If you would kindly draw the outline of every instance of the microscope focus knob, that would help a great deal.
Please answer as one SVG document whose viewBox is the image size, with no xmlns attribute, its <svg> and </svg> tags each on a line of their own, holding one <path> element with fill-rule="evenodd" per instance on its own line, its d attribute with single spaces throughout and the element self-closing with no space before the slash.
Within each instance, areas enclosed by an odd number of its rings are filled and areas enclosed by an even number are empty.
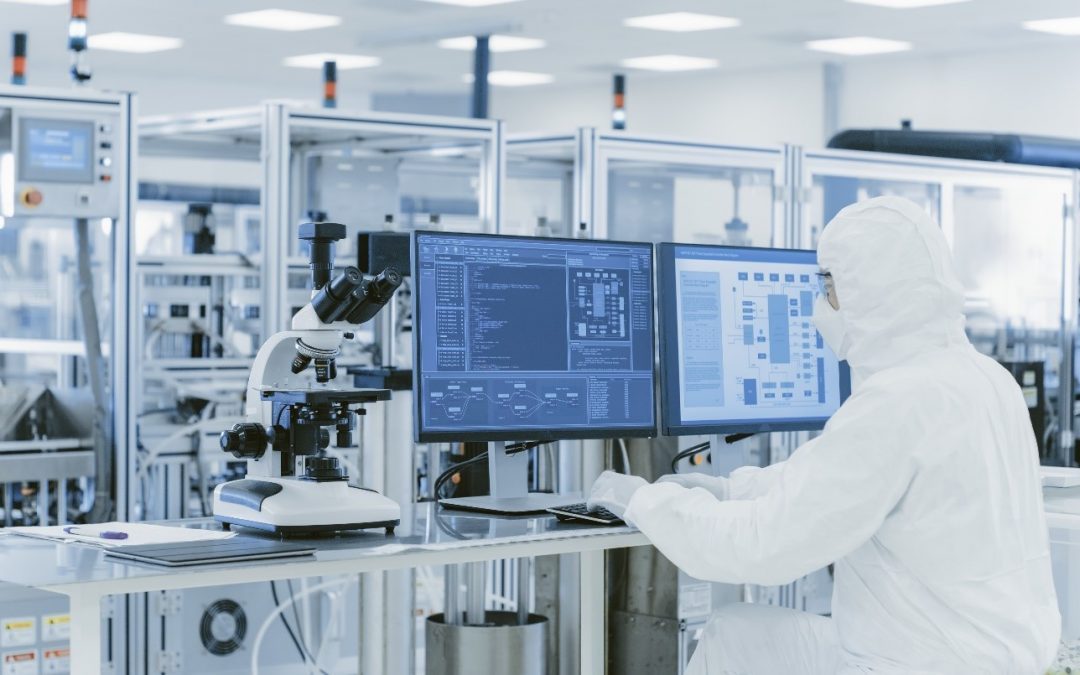
<svg viewBox="0 0 1080 675">
<path fill-rule="evenodd" d="M 239 459 L 260 457 L 265 451 L 268 442 L 268 438 L 265 430 L 261 425 L 254 423 L 239 423 L 220 435 L 220 444 L 223 451 L 231 453 Z"/>
</svg>

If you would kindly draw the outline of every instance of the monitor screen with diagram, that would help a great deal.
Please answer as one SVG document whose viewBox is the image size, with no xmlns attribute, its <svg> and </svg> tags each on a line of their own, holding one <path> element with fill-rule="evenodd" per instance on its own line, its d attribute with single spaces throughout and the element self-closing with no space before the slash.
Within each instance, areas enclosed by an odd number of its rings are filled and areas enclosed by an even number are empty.
<svg viewBox="0 0 1080 675">
<path fill-rule="evenodd" d="M 816 253 L 812 251 L 675 244 L 659 245 L 658 268 L 662 428 L 666 435 L 722 434 L 821 429 L 850 392 L 850 376 L 846 363 L 840 362 L 824 342 L 811 320 L 818 287 Z"/>
</svg>

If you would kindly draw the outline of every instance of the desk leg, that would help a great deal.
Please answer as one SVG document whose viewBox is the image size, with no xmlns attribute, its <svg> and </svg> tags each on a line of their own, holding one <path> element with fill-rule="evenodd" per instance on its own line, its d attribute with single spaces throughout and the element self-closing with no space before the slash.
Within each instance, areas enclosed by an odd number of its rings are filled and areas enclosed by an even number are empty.
<svg viewBox="0 0 1080 675">
<path fill-rule="evenodd" d="M 100 673 L 102 661 L 102 617 L 101 604 L 102 596 L 92 592 L 80 591 L 69 596 L 70 602 L 71 634 L 70 638 L 71 656 L 71 675 L 95 675 Z"/>
<path fill-rule="evenodd" d="M 606 638 L 605 613 L 604 550 L 580 552 L 580 587 L 579 591 L 580 605 L 580 675 L 605 675 L 605 646 Z"/>
</svg>

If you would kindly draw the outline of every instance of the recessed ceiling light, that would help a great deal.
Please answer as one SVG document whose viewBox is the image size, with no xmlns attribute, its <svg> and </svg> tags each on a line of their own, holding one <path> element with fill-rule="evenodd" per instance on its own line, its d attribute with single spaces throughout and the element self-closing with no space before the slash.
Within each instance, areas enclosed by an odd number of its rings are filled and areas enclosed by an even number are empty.
<svg viewBox="0 0 1080 675">
<path fill-rule="evenodd" d="M 851 37 L 847 38 L 816 40 L 807 42 L 806 47 L 811 50 L 844 55 L 867 55 L 899 52 L 911 50 L 912 46 L 910 42 L 868 37 Z"/>
<path fill-rule="evenodd" d="M 735 27 L 742 23 L 739 19 L 727 17 L 688 12 L 669 13 L 635 17 L 624 19 L 624 25 L 631 27 L 676 32 L 686 32 L 711 30 Z"/>
<path fill-rule="evenodd" d="M 330 15 L 279 9 L 267 9 L 256 11 L 226 15 L 223 22 L 233 25 L 282 31 L 303 31 L 337 26 L 342 23 L 341 17 Z"/>
<path fill-rule="evenodd" d="M 88 39 L 88 44 L 91 49 L 135 53 L 149 53 L 176 49 L 182 46 L 183 42 L 180 38 L 122 32 L 105 33 L 90 35 Z"/>
<path fill-rule="evenodd" d="M 910 9 L 961 3 L 971 1 L 969 0 L 846 0 L 851 3 L 877 6 L 895 9 Z"/>
<path fill-rule="evenodd" d="M 465 7 L 481 7 L 520 1 L 521 0 L 422 0 L 431 3 L 450 5 Z"/>
<path fill-rule="evenodd" d="M 639 69 L 669 72 L 707 69 L 719 67 L 719 63 L 716 59 L 679 55 L 672 55 L 660 55 L 628 58 L 621 61 L 624 67 Z"/>
<path fill-rule="evenodd" d="M 0 0 L 0 2 L 5 2 L 19 4 L 50 6 L 64 5 L 69 3 L 70 0 Z"/>
<path fill-rule="evenodd" d="M 381 58 L 372 56 L 351 54 L 319 53 L 300 55 L 288 57 L 283 60 L 284 65 L 292 67 L 320 69 L 326 61 L 335 61 L 338 70 L 358 69 L 374 67 L 381 64 Z"/>
<path fill-rule="evenodd" d="M 489 40 L 489 49 L 493 52 L 510 52 L 544 48 L 546 44 L 545 40 L 517 36 L 497 35 L 490 35 Z M 471 51 L 475 49 L 476 37 L 467 36 L 438 40 L 439 48 Z"/>
<path fill-rule="evenodd" d="M 1073 36 L 1080 35 L 1080 17 L 1063 18 L 1025 21 L 1021 24 L 1027 30 L 1049 33 L 1058 35 Z"/>
<path fill-rule="evenodd" d="M 554 75 L 543 73 L 520 71 L 498 70 L 489 72 L 488 77 L 488 83 L 494 86 L 505 86 L 510 87 L 539 85 L 548 84 L 554 81 Z M 471 84 L 475 79 L 474 74 L 465 74 L 462 80 Z"/>
</svg>

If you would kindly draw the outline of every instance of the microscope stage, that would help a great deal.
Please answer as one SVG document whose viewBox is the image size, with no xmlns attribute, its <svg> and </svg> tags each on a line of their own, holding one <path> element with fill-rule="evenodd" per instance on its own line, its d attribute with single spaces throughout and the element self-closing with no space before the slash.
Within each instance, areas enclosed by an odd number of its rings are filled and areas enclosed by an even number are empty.
<svg viewBox="0 0 1080 675">
<path fill-rule="evenodd" d="M 391 389 L 365 389 L 345 388 L 341 389 L 278 390 L 274 389 L 263 389 L 259 391 L 263 400 L 277 402 L 289 405 L 306 405 L 356 403 L 370 403 L 391 400 Z"/>
</svg>

